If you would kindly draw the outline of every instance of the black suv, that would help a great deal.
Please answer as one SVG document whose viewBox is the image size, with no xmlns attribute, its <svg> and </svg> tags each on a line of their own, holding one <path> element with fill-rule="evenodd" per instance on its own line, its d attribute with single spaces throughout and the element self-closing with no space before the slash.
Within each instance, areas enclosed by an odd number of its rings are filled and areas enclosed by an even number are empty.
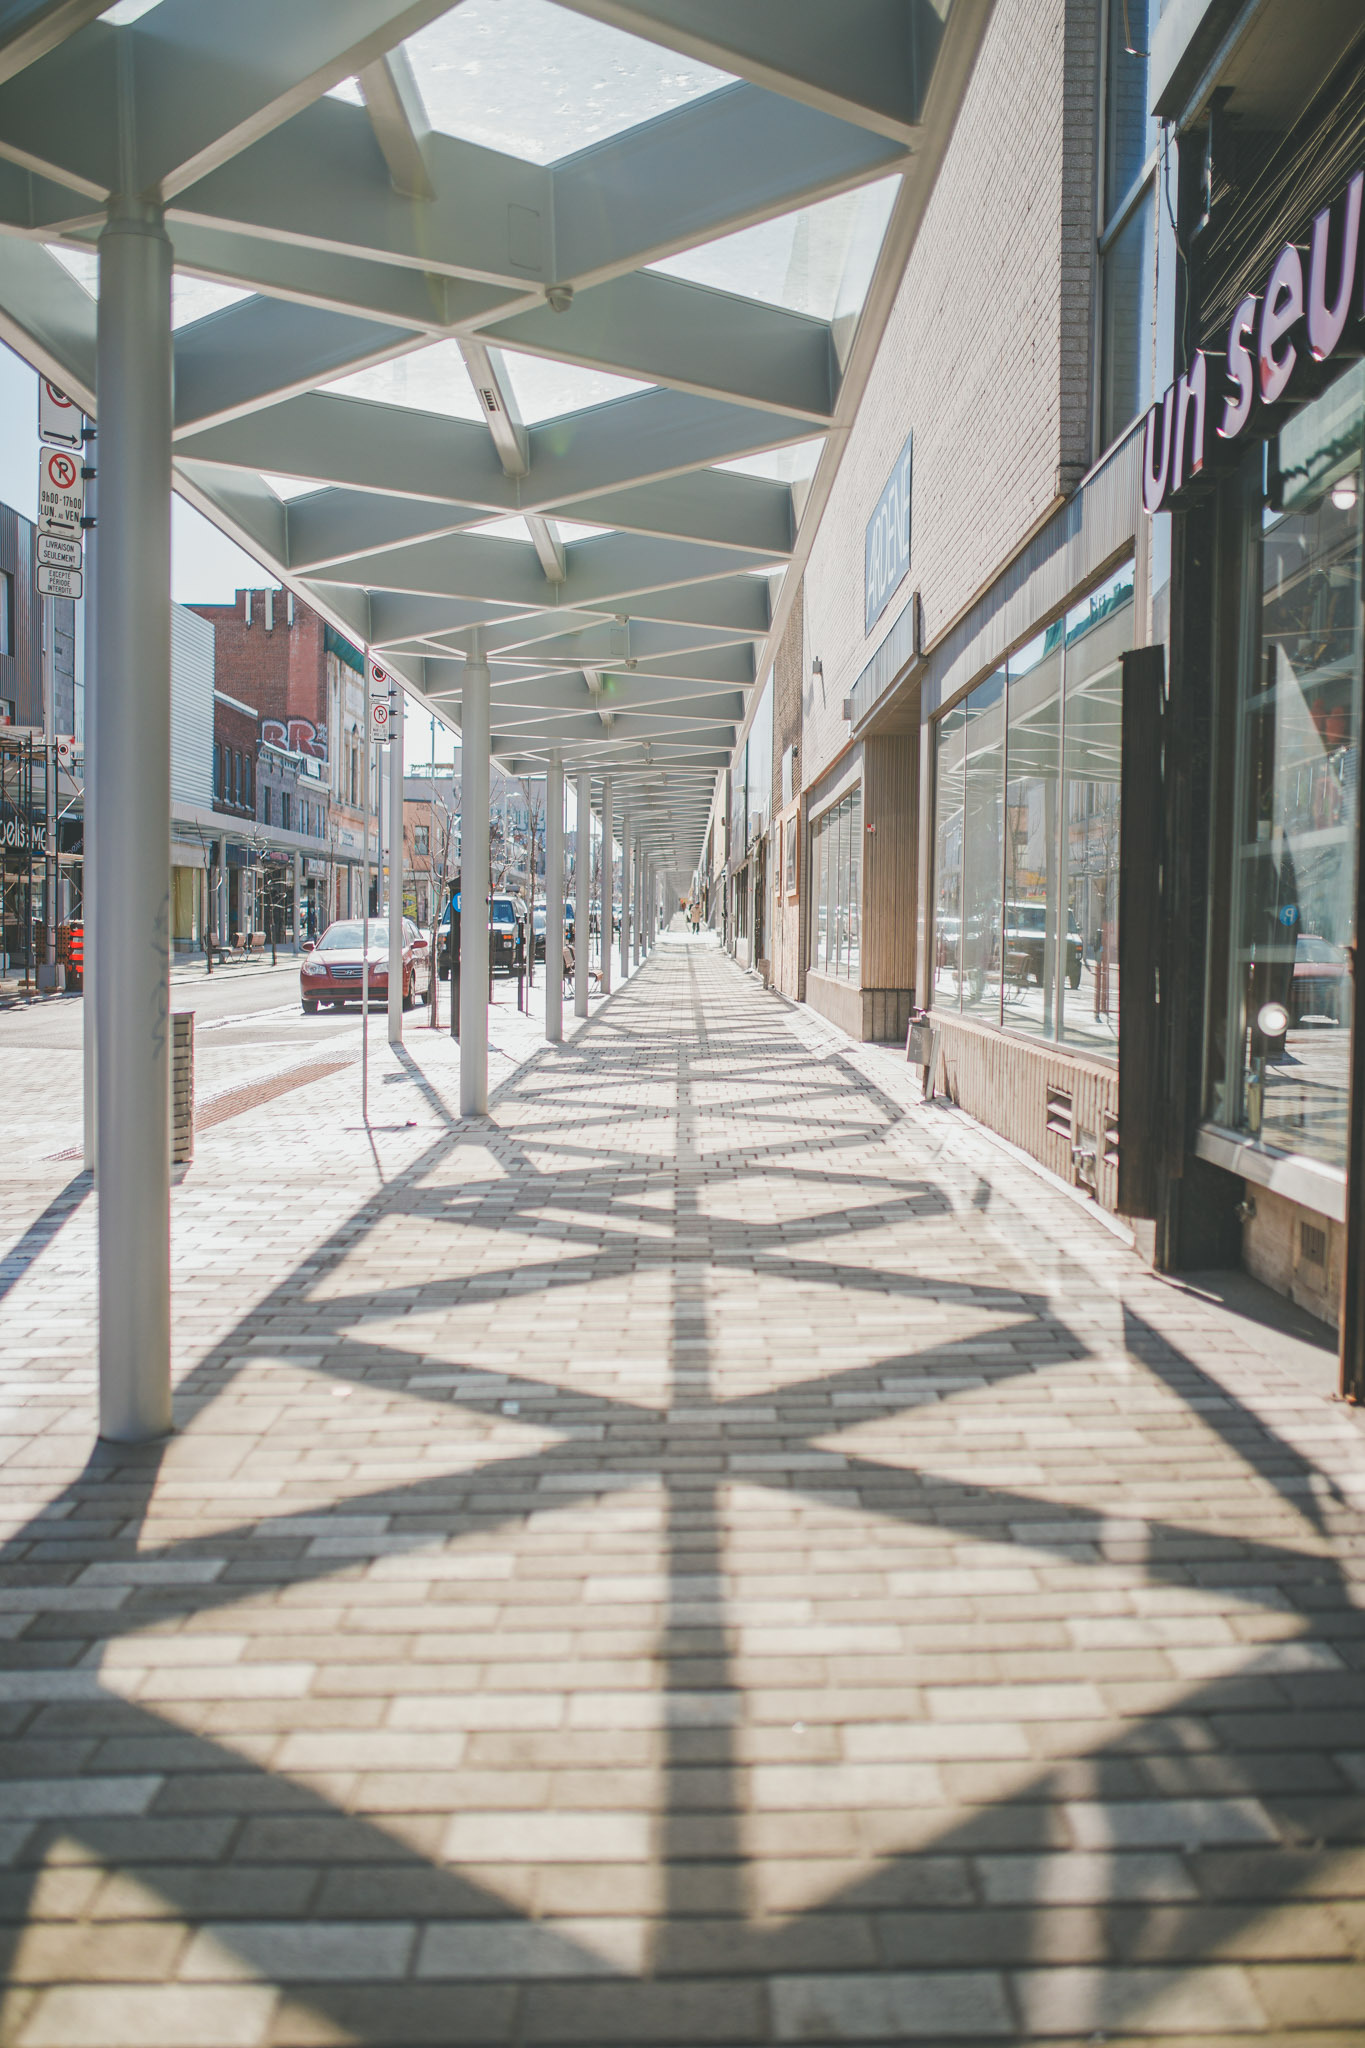
<svg viewBox="0 0 1365 2048">
<path fill-rule="evenodd" d="M 489 959 L 493 971 L 512 974 L 515 970 L 519 929 L 523 936 L 529 928 L 529 914 L 525 901 L 518 896 L 495 891 L 489 899 Z M 449 908 L 438 929 L 437 940 L 438 971 L 442 979 L 448 979 L 451 971 L 451 917 Z M 455 908 L 458 915 L 459 901 L 458 895 L 455 899 Z"/>
</svg>

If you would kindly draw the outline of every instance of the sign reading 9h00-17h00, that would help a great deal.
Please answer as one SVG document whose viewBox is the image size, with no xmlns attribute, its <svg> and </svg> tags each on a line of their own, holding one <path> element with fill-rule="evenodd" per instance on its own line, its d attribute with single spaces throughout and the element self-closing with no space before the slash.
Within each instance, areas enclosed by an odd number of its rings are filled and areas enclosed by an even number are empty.
<svg viewBox="0 0 1365 2048">
<path fill-rule="evenodd" d="M 40 453 L 38 495 L 39 527 L 40 533 L 76 537 L 81 534 L 84 506 L 84 491 L 79 454 L 59 449 L 44 448 Z"/>
<path fill-rule="evenodd" d="M 912 446 L 913 435 L 906 440 L 865 530 L 865 632 L 870 632 L 910 569 Z"/>
</svg>

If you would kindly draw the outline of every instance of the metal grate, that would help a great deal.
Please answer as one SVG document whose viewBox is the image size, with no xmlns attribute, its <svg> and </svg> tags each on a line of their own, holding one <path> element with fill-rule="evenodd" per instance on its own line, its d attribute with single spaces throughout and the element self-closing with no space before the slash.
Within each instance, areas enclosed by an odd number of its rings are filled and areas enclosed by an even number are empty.
<svg viewBox="0 0 1365 2048">
<path fill-rule="evenodd" d="M 1046 1128 L 1049 1133 L 1063 1138 L 1070 1144 L 1073 1139 L 1074 1126 L 1073 1099 L 1069 1091 L 1049 1085 L 1046 1095 Z"/>
<path fill-rule="evenodd" d="M 1301 1220 L 1300 1225 L 1300 1256 L 1305 1263 L 1325 1267 L 1327 1258 L 1327 1234 L 1324 1227 Z"/>
</svg>

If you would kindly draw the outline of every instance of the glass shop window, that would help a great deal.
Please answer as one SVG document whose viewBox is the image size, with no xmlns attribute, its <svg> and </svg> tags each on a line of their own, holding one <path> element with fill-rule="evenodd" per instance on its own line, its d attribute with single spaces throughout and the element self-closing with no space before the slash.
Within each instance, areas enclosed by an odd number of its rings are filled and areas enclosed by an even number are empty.
<svg viewBox="0 0 1365 2048">
<path fill-rule="evenodd" d="M 815 922 L 811 945 L 813 967 L 822 972 L 857 982 L 861 972 L 861 896 L 862 807 L 860 787 L 826 810 L 815 822 L 812 832 Z"/>
<path fill-rule="evenodd" d="M 1269 1148 L 1345 1168 L 1352 996 L 1349 950 L 1354 934 L 1362 669 L 1361 586 L 1362 444 L 1365 440 L 1365 366 L 1360 364 L 1297 414 L 1249 465 L 1244 478 L 1241 618 L 1235 712 L 1235 766 L 1231 813 L 1230 916 L 1221 942 L 1226 958 L 1225 995 L 1211 1022 L 1208 1106 L 1215 1121 Z"/>
<path fill-rule="evenodd" d="M 1133 569 L 1128 565 L 1010 657 L 1006 665 L 939 721 L 935 754 L 932 1004 L 1049 1041 L 1076 1044 L 1112 1058 L 1118 1039 L 1118 886 L 1121 736 L 1121 654 L 1133 645 Z"/>
<path fill-rule="evenodd" d="M 1148 112 L 1149 33 L 1158 12 L 1149 0 L 1107 0 L 1104 112 L 1104 168 L 1098 226 L 1101 312 L 1101 442 L 1107 447 L 1144 411 L 1151 397 L 1151 336 L 1155 291 L 1156 168 L 1159 127 Z"/>
<path fill-rule="evenodd" d="M 1005 676 L 1002 670 L 978 687 L 966 700 L 964 774 L 965 851 L 961 945 L 962 961 L 962 1010 L 999 1022 L 1001 983 L 1001 909 L 1005 748 Z"/>
</svg>

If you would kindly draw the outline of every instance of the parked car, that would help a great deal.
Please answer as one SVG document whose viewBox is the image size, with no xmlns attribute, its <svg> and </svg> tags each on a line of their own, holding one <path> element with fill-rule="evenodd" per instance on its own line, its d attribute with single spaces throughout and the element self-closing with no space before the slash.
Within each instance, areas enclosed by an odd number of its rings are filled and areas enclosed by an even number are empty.
<svg viewBox="0 0 1365 2048">
<path fill-rule="evenodd" d="M 1341 1023 L 1346 1022 L 1349 985 L 1349 957 L 1345 948 L 1319 935 L 1300 932 L 1297 937 L 1288 1007 L 1291 1024 L 1296 1025 L 1309 1016 Z"/>
<path fill-rule="evenodd" d="M 1045 902 L 1007 902 L 1005 906 L 1004 945 L 1006 977 L 1025 983 L 1031 978 L 1043 983 L 1049 907 Z M 1080 987 L 1083 957 L 1083 941 L 1074 913 L 1068 911 L 1066 940 L 1066 978 L 1072 990 Z"/>
<path fill-rule="evenodd" d="M 510 974 L 514 971 L 518 926 L 525 930 L 529 917 L 527 906 L 522 897 L 494 892 L 489 901 L 489 959 L 493 971 Z M 448 979 L 451 971 L 450 946 L 450 913 L 448 909 L 437 931 L 437 970 L 442 980 Z M 456 897 L 456 910 L 458 914 L 460 900 Z"/>
<path fill-rule="evenodd" d="M 323 1003 L 336 1010 L 364 999 L 364 927 L 360 919 L 334 922 L 317 942 L 306 941 L 300 978 L 303 1011 L 313 1015 Z M 431 975 L 429 943 L 410 919 L 403 918 L 403 977 L 402 1000 L 405 1009 L 428 995 Z M 382 917 L 369 921 L 369 987 L 371 999 L 388 1000 L 388 920 Z"/>
<path fill-rule="evenodd" d="M 489 957 L 493 972 L 514 973 L 518 931 L 525 932 L 529 921 L 529 913 L 524 900 L 517 896 L 496 893 L 491 897 L 489 913 Z"/>
<path fill-rule="evenodd" d="M 547 918 L 545 905 L 538 903 L 532 909 L 532 921 L 534 956 L 538 960 L 543 960 L 546 956 L 546 944 Z"/>
</svg>

